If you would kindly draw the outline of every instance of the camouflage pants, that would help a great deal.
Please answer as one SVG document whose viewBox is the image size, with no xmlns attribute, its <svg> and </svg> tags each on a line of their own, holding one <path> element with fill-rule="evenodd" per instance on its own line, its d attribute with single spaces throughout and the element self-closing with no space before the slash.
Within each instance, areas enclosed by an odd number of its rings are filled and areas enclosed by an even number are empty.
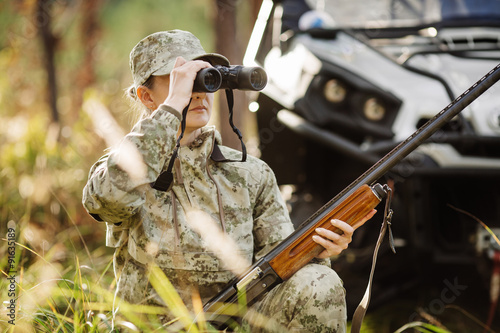
<svg viewBox="0 0 500 333">
<path fill-rule="evenodd" d="M 288 280 L 271 290 L 261 301 L 256 304 L 245 318 L 246 322 L 246 329 L 252 332 L 329 332 L 342 333 L 346 332 L 346 323 L 347 319 L 345 297 L 345 290 L 342 282 L 336 272 L 326 266 L 317 264 L 308 264 L 296 273 Z"/>
<path fill-rule="evenodd" d="M 298 271 L 288 280 L 275 287 L 260 301 L 255 304 L 244 318 L 243 331 L 248 332 L 323 332 L 342 333 L 346 332 L 346 314 L 345 291 L 343 284 L 337 273 L 328 266 L 320 264 L 308 264 Z M 150 286 L 147 277 L 147 269 L 133 264 L 127 264 L 123 270 L 117 292 L 119 298 L 133 304 L 141 304 L 165 306 L 162 300 Z M 173 318 L 157 318 L 164 323 Z M 168 327 L 166 331 L 172 331 L 173 327 Z M 116 331 L 126 331 L 121 328 Z"/>
</svg>

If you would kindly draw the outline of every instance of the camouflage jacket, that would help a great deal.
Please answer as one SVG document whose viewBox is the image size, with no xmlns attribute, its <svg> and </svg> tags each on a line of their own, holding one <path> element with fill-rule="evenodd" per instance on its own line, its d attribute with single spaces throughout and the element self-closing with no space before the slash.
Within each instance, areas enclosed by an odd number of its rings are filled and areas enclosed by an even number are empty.
<svg viewBox="0 0 500 333">
<path fill-rule="evenodd" d="M 176 110 L 163 105 L 149 117 L 138 122 L 118 147 L 99 159 L 90 171 L 89 179 L 83 193 L 83 204 L 91 215 L 107 224 L 107 246 L 125 249 L 131 257 L 141 264 L 155 263 L 160 266 L 176 287 L 182 289 L 181 281 L 188 275 L 187 281 L 208 292 L 204 293 L 203 298 L 213 296 L 219 288 L 210 288 L 216 285 L 224 284 L 234 275 L 228 269 L 228 264 L 222 261 L 204 237 L 199 234 L 200 224 L 212 222 L 237 244 L 237 254 L 250 263 L 254 262 L 293 231 L 293 227 L 276 183 L 275 175 L 266 163 L 249 155 L 246 162 L 214 162 L 210 157 L 215 142 L 220 143 L 220 134 L 212 127 L 206 126 L 194 142 L 186 146 L 181 146 L 174 170 L 174 180 L 170 188 L 165 192 L 152 189 L 150 185 L 167 166 L 174 149 L 181 116 Z M 124 142 L 131 143 L 142 157 L 147 170 L 142 179 L 132 179 L 120 164 L 124 148 Z M 237 160 L 241 158 L 241 152 L 219 145 L 222 154 L 228 159 Z M 198 224 L 197 232 L 188 217 L 192 215 Z"/>
</svg>

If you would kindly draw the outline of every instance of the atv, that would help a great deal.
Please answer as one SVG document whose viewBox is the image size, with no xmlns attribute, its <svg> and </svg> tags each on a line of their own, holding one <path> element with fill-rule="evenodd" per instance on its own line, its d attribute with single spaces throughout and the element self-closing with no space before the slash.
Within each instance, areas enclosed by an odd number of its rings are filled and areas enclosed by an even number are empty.
<svg viewBox="0 0 500 333">
<path fill-rule="evenodd" d="M 244 65 L 264 67 L 268 77 L 266 89 L 251 94 L 250 110 L 255 111 L 258 125 L 260 157 L 274 170 L 296 227 L 353 180 L 409 136 L 500 62 L 500 1 L 404 0 L 365 1 L 353 0 L 264 0 L 246 50 Z M 500 84 L 495 84 L 400 163 L 398 169 L 387 173 L 382 180 L 393 189 L 393 230 L 397 256 L 392 255 L 388 246 L 382 249 L 375 277 L 372 305 L 431 283 L 454 280 L 466 281 L 468 275 L 486 290 L 484 303 L 489 304 L 488 296 L 495 267 L 500 267 L 497 257 L 500 247 L 493 235 L 500 235 Z M 348 294 L 348 308 L 353 311 L 364 290 L 379 226 L 376 218 L 357 230 L 349 249 L 331 263 L 344 280 Z"/>
</svg>

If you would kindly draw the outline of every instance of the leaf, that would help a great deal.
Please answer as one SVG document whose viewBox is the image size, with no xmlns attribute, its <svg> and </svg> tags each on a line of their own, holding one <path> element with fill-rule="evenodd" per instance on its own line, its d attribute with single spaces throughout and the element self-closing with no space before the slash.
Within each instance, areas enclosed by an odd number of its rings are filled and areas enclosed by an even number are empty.
<svg viewBox="0 0 500 333">
<path fill-rule="evenodd" d="M 191 316 L 189 311 L 172 284 L 161 269 L 157 266 L 152 266 L 150 269 L 151 274 L 150 279 L 151 284 L 158 293 L 172 313 L 176 317 L 182 322 L 184 326 L 189 332 L 198 333 L 199 331 L 194 322 L 194 320 Z"/>
</svg>

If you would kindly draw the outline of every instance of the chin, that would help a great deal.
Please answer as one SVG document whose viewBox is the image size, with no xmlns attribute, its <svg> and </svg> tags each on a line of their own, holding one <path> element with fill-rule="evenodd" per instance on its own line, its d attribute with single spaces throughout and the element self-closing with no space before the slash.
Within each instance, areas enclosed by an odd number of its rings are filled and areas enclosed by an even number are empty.
<svg viewBox="0 0 500 333">
<path fill-rule="evenodd" d="M 188 123 L 193 127 L 201 127 L 205 126 L 208 122 L 210 118 L 210 117 L 205 114 L 201 115 L 195 115 L 191 114 L 190 116 L 188 113 L 187 122 Z"/>
</svg>

